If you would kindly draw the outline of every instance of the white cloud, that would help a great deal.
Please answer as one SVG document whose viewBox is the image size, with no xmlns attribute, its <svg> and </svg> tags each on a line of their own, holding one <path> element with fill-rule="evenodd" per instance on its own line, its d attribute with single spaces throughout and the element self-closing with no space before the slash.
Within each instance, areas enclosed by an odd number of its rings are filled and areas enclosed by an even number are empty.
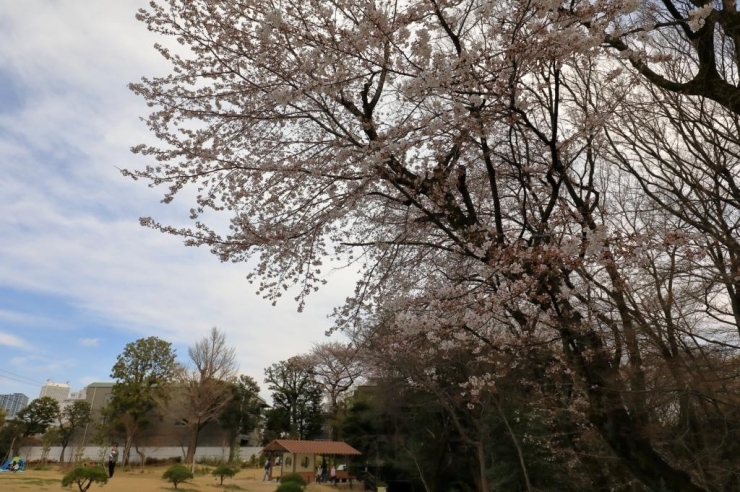
<svg viewBox="0 0 740 492">
<path fill-rule="evenodd" d="M 28 348 L 28 343 L 18 336 L 0 331 L 0 345 L 17 348 Z"/>
<path fill-rule="evenodd" d="M 54 323 L 56 321 L 43 316 L 32 315 L 27 313 L 4 309 L 0 308 L 0 321 L 20 326 L 47 326 Z"/>
<path fill-rule="evenodd" d="M 125 88 L 128 82 L 167 70 L 151 46 L 156 41 L 133 17 L 140 2 L 106 2 L 88 1 L 6 2 L 0 25 L 0 73 L 12 77 L 23 104 L 5 113 L 0 108 L 0 179 L 5 193 L 1 194 L 0 286 L 64 298 L 95 322 L 137 336 L 156 335 L 184 347 L 205 335 L 212 325 L 220 327 L 237 350 L 242 370 L 262 380 L 262 367 L 310 349 L 312 343 L 320 342 L 330 324 L 325 315 L 353 291 L 353 276 L 342 272 L 329 278 L 330 284 L 311 297 L 304 314 L 298 314 L 289 294 L 276 308 L 254 294 L 254 289 L 244 278 L 251 265 L 222 264 L 207 251 L 185 248 L 180 240 L 140 227 L 138 216 L 149 215 L 171 222 L 187 217 L 189 205 L 178 200 L 166 207 L 159 203 L 161 193 L 123 178 L 115 167 L 139 167 L 148 163 L 128 152 L 130 146 L 150 139 L 138 117 L 147 114 L 148 108 Z M 0 344 L 24 348 L 23 339 L 0 332 Z M 94 333 L 78 333 L 71 337 L 84 347 L 92 346 Z M 48 324 L 72 326 L 68 320 L 59 319 Z M 53 367 L 75 367 L 62 361 Z M 63 379 L 83 380 L 82 374 Z"/>
<path fill-rule="evenodd" d="M 67 369 L 77 365 L 77 361 L 70 358 L 58 357 L 51 358 L 46 356 L 38 355 L 28 355 L 26 356 L 18 356 L 12 357 L 7 361 L 11 367 L 21 367 L 28 366 L 33 367 L 35 373 L 40 374 L 46 374 L 48 379 L 57 379 L 54 374 L 63 369 Z M 30 376 L 26 372 L 25 376 Z M 37 378 L 38 376 L 33 376 Z"/>
<path fill-rule="evenodd" d="M 80 345 L 86 347 L 95 347 L 99 345 L 100 339 L 98 338 L 82 338 L 78 340 Z"/>
</svg>

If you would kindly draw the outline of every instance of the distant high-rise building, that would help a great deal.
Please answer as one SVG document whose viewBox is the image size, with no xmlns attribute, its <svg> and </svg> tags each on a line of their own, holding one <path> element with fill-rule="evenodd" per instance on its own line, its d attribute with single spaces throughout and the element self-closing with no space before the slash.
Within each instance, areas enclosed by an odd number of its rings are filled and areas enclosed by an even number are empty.
<svg viewBox="0 0 740 492">
<path fill-rule="evenodd" d="M 8 419 L 15 418 L 20 411 L 28 405 L 29 397 L 20 393 L 14 393 L 12 394 L 6 394 L 0 395 L 0 408 L 3 408 Z"/>
<path fill-rule="evenodd" d="M 46 384 L 42 387 L 38 398 L 46 397 L 50 397 L 56 399 L 60 404 L 69 397 L 70 389 L 69 383 L 55 383 L 50 380 L 47 380 Z"/>
</svg>

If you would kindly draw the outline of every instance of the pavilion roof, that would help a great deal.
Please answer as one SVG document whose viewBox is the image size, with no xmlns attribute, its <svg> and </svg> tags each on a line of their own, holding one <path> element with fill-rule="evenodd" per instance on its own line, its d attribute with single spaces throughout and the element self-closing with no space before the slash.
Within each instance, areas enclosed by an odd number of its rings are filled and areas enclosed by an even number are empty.
<svg viewBox="0 0 740 492">
<path fill-rule="evenodd" d="M 274 440 L 263 448 L 261 452 L 287 452 L 297 454 L 332 455 L 359 455 L 362 453 L 345 442 L 337 441 L 311 440 Z"/>
</svg>

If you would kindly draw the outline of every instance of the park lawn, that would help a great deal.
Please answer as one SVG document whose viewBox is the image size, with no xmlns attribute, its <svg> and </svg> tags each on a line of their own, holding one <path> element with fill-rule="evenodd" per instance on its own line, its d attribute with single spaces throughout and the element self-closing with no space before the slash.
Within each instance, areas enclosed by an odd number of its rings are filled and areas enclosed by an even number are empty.
<svg viewBox="0 0 740 492">
<path fill-rule="evenodd" d="M 105 485 L 93 484 L 87 492 L 160 492 L 164 490 L 173 490 L 172 485 L 161 478 L 167 467 L 147 467 L 142 474 L 141 469 L 134 469 L 128 470 L 122 467 L 118 467 L 112 479 Z M 277 487 L 277 483 L 261 482 L 261 476 L 262 470 L 252 469 L 242 469 L 233 479 L 225 478 L 223 487 L 218 485 L 218 479 L 210 474 L 196 477 L 192 480 L 178 485 L 178 490 L 185 492 L 212 492 L 219 491 L 244 490 L 250 492 L 274 492 Z M 21 473 L 0 473 L 0 492 L 58 491 L 62 490 L 75 491 L 79 490 L 76 485 L 65 489 L 61 487 L 61 480 L 63 473 L 57 469 L 43 470 L 35 470 L 31 469 Z M 312 492 L 321 492 L 317 490 Z"/>
</svg>

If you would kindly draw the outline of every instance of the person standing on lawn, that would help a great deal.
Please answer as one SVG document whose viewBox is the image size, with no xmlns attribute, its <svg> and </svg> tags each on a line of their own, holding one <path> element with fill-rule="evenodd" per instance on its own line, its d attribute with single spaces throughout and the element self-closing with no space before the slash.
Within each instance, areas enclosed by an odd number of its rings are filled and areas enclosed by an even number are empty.
<svg viewBox="0 0 740 492">
<path fill-rule="evenodd" d="M 109 477 L 112 478 L 119 454 L 117 445 L 113 444 L 111 447 L 107 457 Z"/>
</svg>

